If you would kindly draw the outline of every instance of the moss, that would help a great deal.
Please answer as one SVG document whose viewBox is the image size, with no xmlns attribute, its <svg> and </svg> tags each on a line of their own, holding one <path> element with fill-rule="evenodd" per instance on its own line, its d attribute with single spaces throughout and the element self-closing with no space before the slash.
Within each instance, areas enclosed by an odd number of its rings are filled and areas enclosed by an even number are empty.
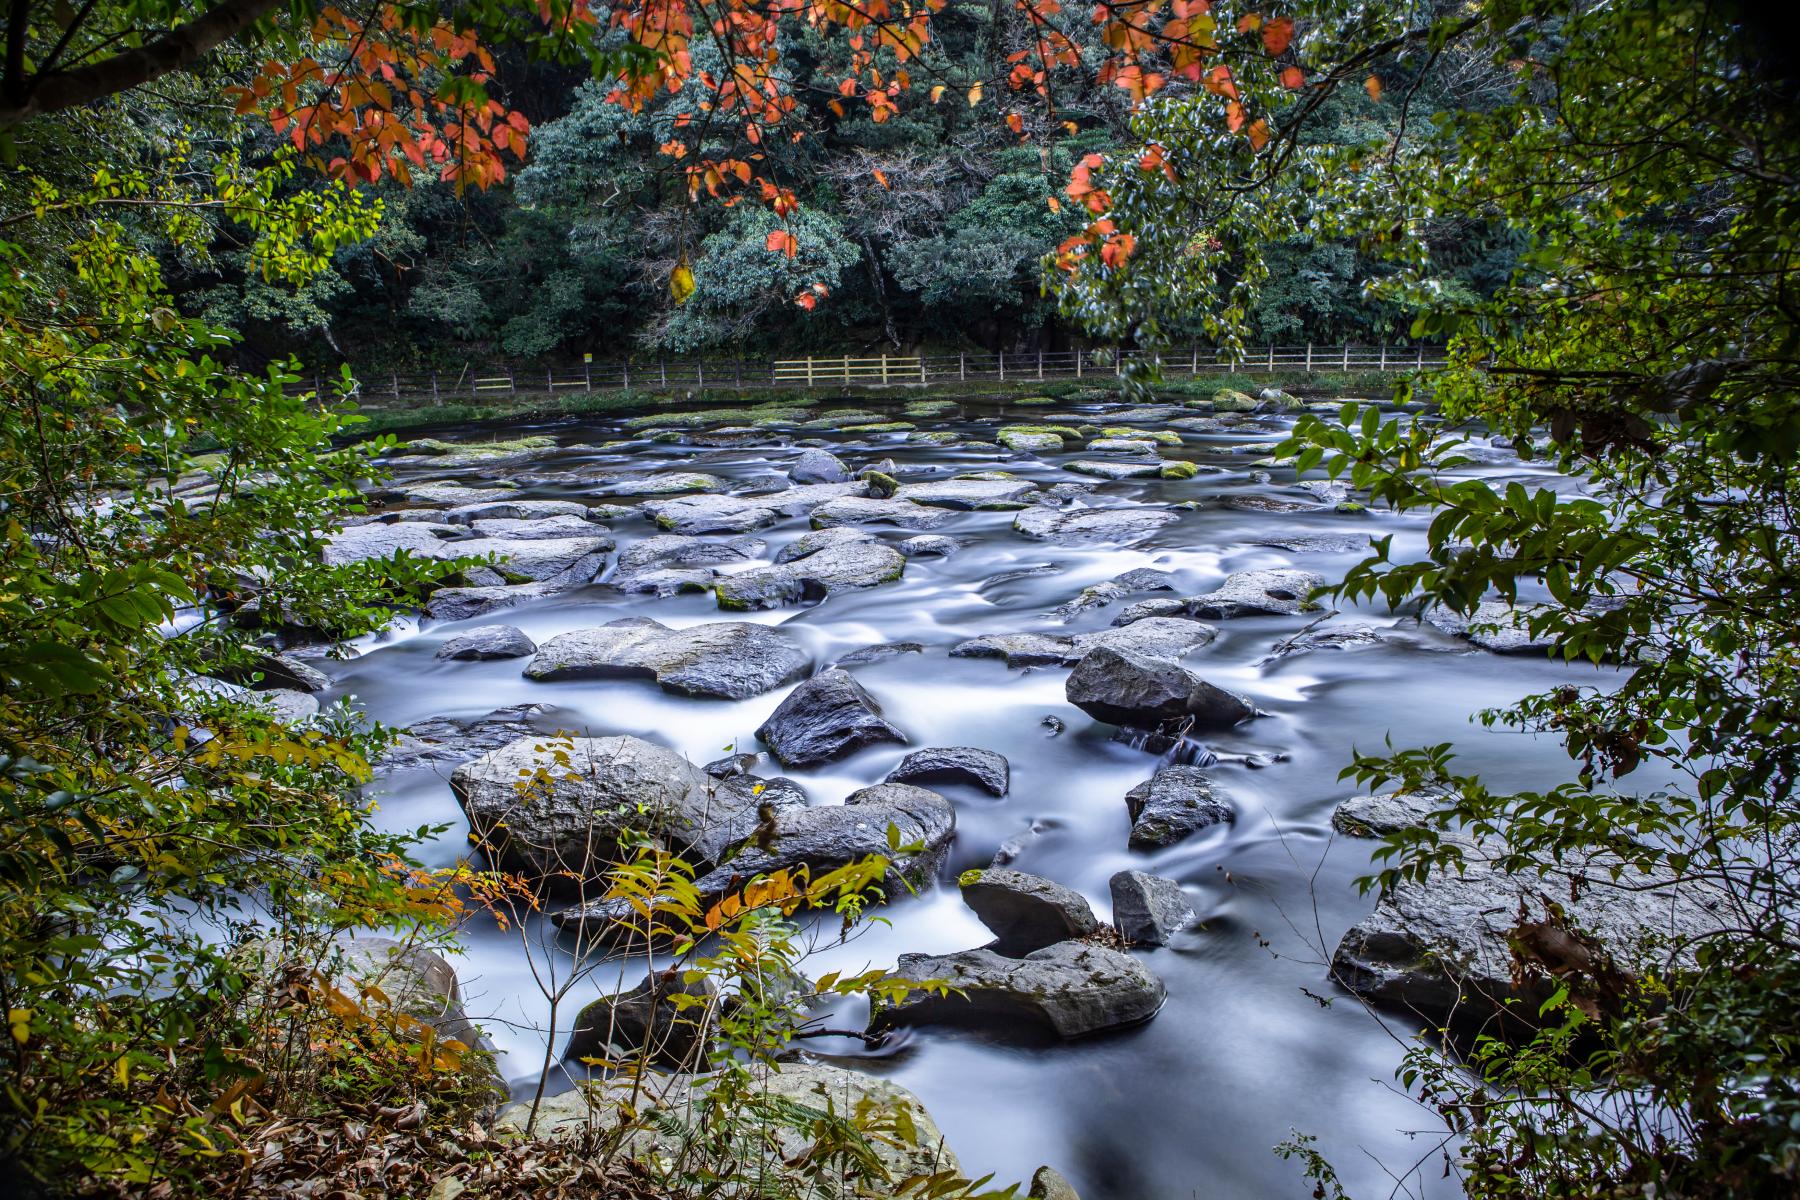
<svg viewBox="0 0 1800 1200">
<path fill-rule="evenodd" d="M 1014 424 L 1001 427 L 999 435 L 1016 434 L 1032 434 L 1045 435 L 1054 434 L 1068 441 L 1079 441 L 1083 436 L 1077 428 L 1065 425 Z"/>
<path fill-rule="evenodd" d="M 1012 405 L 1027 407 L 1043 407 L 1052 406 L 1060 402 L 1051 396 L 1027 396 L 1011 401 Z"/>
<path fill-rule="evenodd" d="M 910 434 L 906 440 L 911 443 L 939 446 L 947 446 L 956 444 L 960 439 L 958 434 L 946 432 L 930 432 L 921 431 Z"/>
<path fill-rule="evenodd" d="M 1219 389 L 1211 399 L 1211 406 L 1215 412 L 1253 412 L 1259 404 L 1256 400 L 1242 392 L 1231 389 Z"/>
<path fill-rule="evenodd" d="M 1367 511 L 1366 506 L 1356 501 L 1346 500 L 1335 505 L 1334 511 L 1344 514 L 1358 514 Z"/>
<path fill-rule="evenodd" d="M 687 435 L 677 430 L 660 430 L 650 435 L 648 440 L 653 443 L 662 444 L 677 444 L 683 442 Z"/>
<path fill-rule="evenodd" d="M 877 498 L 890 498 L 899 487 L 898 481 L 890 475 L 875 470 L 866 470 L 858 477 L 868 485 L 870 494 Z"/>
<path fill-rule="evenodd" d="M 1126 426 L 1106 426 L 1099 430 L 1101 436 L 1111 438 L 1124 438 L 1153 441 L 1165 445 L 1181 445 L 1182 441 L 1179 434 L 1168 430 L 1150 430 Z"/>
<path fill-rule="evenodd" d="M 1191 479 L 1198 473 L 1198 466 L 1192 462 L 1178 460 L 1165 462 L 1162 467 L 1160 474 L 1160 478 L 1175 480 Z"/>
<path fill-rule="evenodd" d="M 914 401 L 904 405 L 903 414 L 909 417 L 931 417 L 943 415 L 956 410 L 957 406 L 953 401 L 936 400 L 932 401 Z"/>
<path fill-rule="evenodd" d="M 916 430 L 917 426 L 909 422 L 901 421 L 890 421 L 841 426 L 838 432 L 849 433 L 886 433 L 909 432 Z"/>
</svg>

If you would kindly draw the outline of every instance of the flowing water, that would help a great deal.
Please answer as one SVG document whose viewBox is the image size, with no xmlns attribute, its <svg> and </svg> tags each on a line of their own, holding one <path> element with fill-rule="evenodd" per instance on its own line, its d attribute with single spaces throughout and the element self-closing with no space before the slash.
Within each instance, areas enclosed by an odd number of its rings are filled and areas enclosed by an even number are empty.
<svg viewBox="0 0 1800 1200">
<path fill-rule="evenodd" d="M 873 1052 L 852 1041 L 808 1043 L 910 1087 L 934 1114 L 969 1173 L 1025 1180 L 1040 1162 L 1058 1166 L 1088 1200 L 1307 1195 L 1298 1167 L 1270 1152 L 1292 1129 L 1315 1134 L 1355 1196 L 1381 1196 L 1423 1156 L 1414 1187 L 1447 1195 L 1434 1120 L 1392 1083 L 1411 1026 L 1378 1020 L 1327 981 L 1323 958 L 1372 903 L 1352 883 L 1369 868 L 1369 843 L 1332 837 L 1329 815 L 1355 788 L 1336 777 L 1354 749 L 1458 741 L 1462 766 L 1506 786 L 1547 785 L 1566 768 L 1555 742 L 1473 725 L 1471 714 L 1590 670 L 1476 650 L 1405 617 L 1372 610 L 1340 616 L 1395 629 L 1396 639 L 1361 649 L 1315 651 L 1262 661 L 1309 617 L 1218 620 L 1219 640 L 1184 661 L 1212 682 L 1249 694 L 1267 715 L 1207 740 L 1237 818 L 1152 855 L 1128 851 L 1125 793 L 1162 764 L 1064 701 L 1065 668 L 1012 669 L 997 659 L 948 658 L 950 646 L 983 633 L 1104 629 L 1129 598 L 1062 623 L 1050 613 L 1084 588 L 1140 566 L 1173 573 L 1184 596 L 1209 591 L 1234 570 L 1297 565 L 1336 578 L 1358 553 L 1294 553 L 1245 542 L 1267 533 L 1393 534 L 1396 560 L 1422 546 L 1425 514 L 1239 511 L 1218 502 L 1237 493 L 1307 500 L 1281 467 L 1263 482 L 1243 444 L 1276 441 L 1292 418 L 1257 416 L 1162 451 L 1221 470 L 1191 479 L 1102 482 L 1085 504 L 1203 505 L 1133 544 L 1035 542 L 1012 530 L 1013 512 L 956 512 L 940 530 L 963 543 L 954 556 L 910 559 L 901 580 L 801 607 L 722 615 L 710 595 L 625 596 L 605 584 L 456 624 L 406 621 L 325 669 L 371 716 L 393 725 L 535 701 L 559 706 L 553 725 L 594 735 L 633 734 L 664 743 L 700 763 L 756 747 L 753 732 L 790 688 L 738 702 L 675 697 L 646 679 L 537 683 L 521 676 L 524 660 L 454 663 L 433 658 L 441 642 L 476 624 L 514 623 L 540 643 L 559 632 L 641 614 L 676 627 L 726 618 L 779 624 L 823 663 L 875 642 L 918 641 L 925 650 L 851 668 L 912 745 L 872 747 L 817 769 L 786 771 L 821 805 L 882 779 L 910 748 L 973 744 L 1003 753 L 1012 763 L 1011 794 L 997 799 L 971 788 L 939 787 L 958 807 L 958 833 L 935 888 L 887 907 L 890 922 L 806 965 L 810 970 L 889 965 L 902 951 L 947 952 L 983 944 L 990 936 L 958 898 L 954 876 L 1016 841 L 1015 867 L 1076 888 L 1105 919 L 1111 874 L 1129 866 L 1178 879 L 1204 922 L 1142 958 L 1168 984 L 1167 1006 L 1146 1026 L 1077 1043 L 1016 1045 L 930 1027 Z M 581 419 L 433 432 L 458 441 L 547 433 L 572 450 L 531 462 L 531 471 L 700 470 L 740 482 L 783 471 L 808 433 L 776 429 L 753 445 L 712 448 L 638 440 L 606 452 L 592 447 L 626 435 L 613 420 Z M 515 938 L 485 928 L 468 933 L 460 970 L 471 1013 L 486 1022 L 516 1088 L 535 1081 L 546 1009 Z M 853 469 L 890 456 L 911 481 L 1000 468 L 1046 485 L 1081 480 L 1062 465 L 1089 452 L 1027 454 L 907 443 L 904 434 L 819 434 Z M 394 775 L 378 783 L 381 822 L 398 829 L 449 822 L 425 856 L 439 865 L 467 852 L 467 827 L 446 783 L 447 769 Z M 1041 410 L 965 406 L 922 427 L 990 440 L 998 423 L 1042 420 Z M 599 501 L 593 486 L 526 486 L 521 497 Z M 1538 468 L 1496 455 L 1472 472 L 1547 479 Z M 758 533 L 773 552 L 810 526 L 800 516 Z M 658 531 L 636 515 L 610 522 L 621 547 Z M 409 475 L 479 482 L 504 470 L 425 468 Z M 1114 423 L 1116 407 L 1064 405 L 1093 423 Z M 1246 753 L 1286 756 L 1259 768 L 1231 758 Z"/>
</svg>

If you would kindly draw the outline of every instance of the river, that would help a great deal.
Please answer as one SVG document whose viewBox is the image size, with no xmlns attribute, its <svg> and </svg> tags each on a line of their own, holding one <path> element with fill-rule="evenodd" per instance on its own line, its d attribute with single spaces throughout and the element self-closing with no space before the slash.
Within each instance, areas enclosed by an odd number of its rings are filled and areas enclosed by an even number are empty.
<svg viewBox="0 0 1800 1200">
<path fill-rule="evenodd" d="M 786 771 L 821 805 L 882 779 L 910 748 L 974 744 L 1006 755 L 1013 779 L 1005 798 L 947 785 L 959 831 L 934 891 L 889 905 L 890 923 L 807 965 L 809 970 L 888 965 L 903 951 L 947 952 L 983 944 L 990 935 L 959 900 L 954 877 L 1017 838 L 1016 867 L 1079 890 L 1105 919 L 1110 875 L 1128 865 L 1180 880 L 1203 921 L 1164 948 L 1135 952 L 1167 982 L 1168 1003 L 1148 1025 L 1078 1043 L 1014 1045 L 929 1027 L 873 1052 L 853 1042 L 814 1044 L 911 1088 L 933 1113 L 970 1174 L 1025 1181 L 1041 1162 L 1058 1167 L 1088 1200 L 1305 1196 L 1312 1186 L 1270 1150 L 1293 1130 L 1313 1134 L 1355 1197 L 1388 1196 L 1400 1174 L 1415 1194 L 1447 1195 L 1436 1120 L 1397 1089 L 1392 1076 L 1414 1027 L 1372 1015 L 1326 979 L 1323 957 L 1372 904 L 1352 882 L 1369 869 L 1370 843 L 1333 836 L 1328 817 L 1356 788 L 1337 777 L 1354 749 L 1458 741 L 1462 765 L 1499 786 L 1548 785 L 1568 769 L 1555 741 L 1479 727 L 1471 715 L 1593 669 L 1479 651 L 1408 618 L 1374 610 L 1342 616 L 1394 630 L 1382 644 L 1264 659 L 1309 617 L 1248 617 L 1214 622 L 1221 636 L 1185 662 L 1213 682 L 1248 694 L 1267 715 L 1207 739 L 1237 818 L 1151 855 L 1128 851 L 1125 793 L 1160 765 L 1064 700 L 1065 668 L 1012 669 L 997 659 L 949 658 L 950 646 L 979 634 L 1102 630 L 1134 596 L 1062 623 L 1050 613 L 1085 588 L 1141 566 L 1174 574 L 1182 596 L 1206 592 L 1235 570 L 1297 565 L 1337 578 L 1358 552 L 1295 553 L 1246 541 L 1272 532 L 1393 535 L 1397 560 L 1421 547 L 1427 517 L 1313 505 L 1279 466 L 1264 483 L 1245 445 L 1277 441 L 1293 416 L 1254 416 L 1217 430 L 1189 430 L 1162 455 L 1202 464 L 1197 478 L 1102 481 L 1087 504 L 1200 506 L 1132 544 L 1037 542 L 1012 530 L 1013 512 L 956 512 L 940 530 L 963 544 L 954 556 L 912 558 L 900 580 L 802 607 L 723 615 L 709 595 L 627 596 L 601 582 L 505 612 L 450 624 L 406 620 L 326 666 L 335 689 L 390 725 L 538 701 L 558 706 L 555 725 L 589 734 L 639 734 L 704 763 L 741 749 L 790 687 L 742 701 L 680 698 L 642 680 L 537 683 L 521 676 L 522 661 L 450 662 L 433 657 L 444 640 L 477 624 L 513 623 L 539 643 L 558 632 L 640 615 L 677 627 L 728 618 L 780 624 L 823 664 L 871 643 L 917 641 L 924 649 L 852 668 L 912 745 L 874 747 L 816 769 Z M 531 461 L 532 471 L 702 471 L 741 483 L 784 470 L 808 432 L 778 427 L 737 446 L 652 442 L 606 418 L 429 430 L 452 441 L 546 433 L 570 449 Z M 478 924 L 458 964 L 471 1013 L 486 1023 L 515 1088 L 535 1080 L 545 1008 L 515 939 Z M 907 482 L 997 468 L 1046 485 L 1083 480 L 1066 463 L 1099 456 L 1078 448 L 1032 454 L 908 442 L 906 433 L 816 435 L 853 468 L 891 457 Z M 398 829 L 445 821 L 452 827 L 425 847 L 427 861 L 442 865 L 467 852 L 467 827 L 445 781 L 447 770 L 400 773 L 375 784 L 381 823 Z M 970 402 L 920 428 L 991 440 L 997 425 L 1060 412 L 1098 425 L 1115 421 L 1118 405 L 1062 403 L 1049 411 Z M 633 502 L 578 482 L 523 487 L 521 497 Z M 1470 471 L 1542 482 L 1549 472 L 1493 453 Z M 485 482 L 504 469 L 408 466 L 404 477 Z M 1221 500 L 1253 494 L 1310 504 L 1303 512 L 1238 511 Z M 636 515 L 608 522 L 621 548 L 658 531 Z M 804 515 L 758 532 L 773 552 L 810 527 Z M 1230 760 L 1233 753 L 1284 756 L 1259 768 Z M 996 576 L 1042 566 L 1045 571 L 992 583 Z M 894 542 L 911 531 L 877 530 Z"/>
</svg>

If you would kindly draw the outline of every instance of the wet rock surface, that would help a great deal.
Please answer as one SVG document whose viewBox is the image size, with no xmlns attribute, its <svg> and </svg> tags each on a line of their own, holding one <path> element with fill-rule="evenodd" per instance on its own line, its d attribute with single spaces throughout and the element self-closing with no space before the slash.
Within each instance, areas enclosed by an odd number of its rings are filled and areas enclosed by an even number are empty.
<svg viewBox="0 0 1800 1200">
<path fill-rule="evenodd" d="M 989 948 L 1009 957 L 1021 957 L 1061 941 L 1090 937 L 1100 926 L 1086 900 L 1076 892 L 1042 877 L 1004 868 L 991 868 L 966 875 L 960 884 L 963 900 L 997 937 Z"/>
<path fill-rule="evenodd" d="M 1065 1039 L 1079 1038 L 1140 1024 L 1157 1014 L 1167 994 L 1163 983 L 1135 958 L 1122 952 L 1086 942 L 1063 941 L 1016 959 L 982 947 L 946 955 L 901 955 L 895 974 L 914 981 L 945 980 L 959 992 L 939 997 L 917 991 L 901 1002 L 881 1008 L 871 1020 L 877 1030 L 909 1025 L 940 1024 L 976 1028 L 1009 1038 L 1037 1030 Z"/>
<path fill-rule="evenodd" d="M 511 625 L 491 625 L 470 630 L 444 643 L 437 652 L 436 657 L 454 660 L 485 660 L 515 658 L 534 654 L 538 647 L 524 632 Z"/>
<path fill-rule="evenodd" d="M 1132 822 L 1129 845 L 1132 850 L 1148 851 L 1174 844 L 1202 829 L 1231 821 L 1234 816 L 1231 806 L 1221 795 L 1212 778 L 1199 768 L 1188 765 L 1173 765 L 1160 770 L 1150 779 L 1134 787 L 1126 796 L 1127 809 Z"/>
<path fill-rule="evenodd" d="M 1175 724 L 1229 727 L 1255 716 L 1255 706 L 1245 698 L 1214 685 L 1175 662 L 1138 653 L 1099 647 L 1083 657 L 1064 685 L 1068 701 L 1095 719 L 1112 724 L 1152 729 Z"/>
<path fill-rule="evenodd" d="M 978 787 L 994 796 L 1005 796 L 1010 789 L 1010 768 L 1006 757 L 995 752 L 974 747 L 939 747 L 909 753 L 887 777 L 887 782 L 958 783 Z"/>
<path fill-rule="evenodd" d="M 834 667 L 811 677 L 790 693 L 756 732 L 778 761 L 789 767 L 816 765 L 880 742 L 906 743 L 906 735 L 885 719 L 875 698 L 847 672 Z"/>
<path fill-rule="evenodd" d="M 603 626 L 561 634 L 544 643 L 524 670 L 528 677 L 541 681 L 617 678 L 652 678 L 666 690 L 683 695 L 739 699 L 763 693 L 805 675 L 813 662 L 805 650 L 789 636 L 765 626 L 744 622 L 716 622 L 674 630 L 647 618 L 626 618 Z"/>
<path fill-rule="evenodd" d="M 1108 882 L 1113 908 L 1112 922 L 1115 929 L 1128 944 L 1155 946 L 1168 944 L 1173 935 L 1194 922 L 1196 914 L 1176 880 L 1128 869 L 1114 874 Z"/>
</svg>

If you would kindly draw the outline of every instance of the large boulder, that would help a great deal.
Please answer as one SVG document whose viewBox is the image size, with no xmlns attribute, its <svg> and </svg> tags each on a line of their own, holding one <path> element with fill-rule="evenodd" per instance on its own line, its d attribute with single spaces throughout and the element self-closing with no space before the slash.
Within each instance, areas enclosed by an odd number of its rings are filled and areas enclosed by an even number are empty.
<svg viewBox="0 0 1800 1200">
<path fill-rule="evenodd" d="M 325 964 L 334 987 L 354 998 L 361 993 L 380 994 L 386 1007 L 430 1026 L 440 1038 L 454 1040 L 473 1051 L 482 1046 L 482 1034 L 466 1013 L 455 968 L 441 955 L 429 948 L 381 936 L 341 936 L 333 941 Z"/>
<path fill-rule="evenodd" d="M 791 807 L 776 809 L 720 867 L 694 881 L 696 889 L 708 900 L 717 899 L 759 875 L 806 865 L 814 877 L 877 854 L 889 857 L 891 866 L 884 886 L 890 895 L 922 885 L 940 862 L 955 833 L 955 808 L 942 796 L 924 788 L 884 783 L 862 789 L 849 796 L 841 806 Z"/>
<path fill-rule="evenodd" d="M 918 990 L 897 1003 L 881 1007 L 872 1015 L 872 1029 L 881 1030 L 908 1025 L 943 1024 L 978 1028 L 1002 1034 L 1047 1032 L 1062 1038 L 1075 1038 L 1140 1024 L 1154 1016 L 1167 996 L 1163 982 L 1128 954 L 1084 941 L 1063 941 L 1015 959 L 983 947 L 939 956 L 902 954 L 894 975 L 917 982 L 940 979 L 957 990 L 941 996 Z"/>
<path fill-rule="evenodd" d="M 1006 796 L 1010 785 L 1010 768 L 1007 758 L 996 752 L 974 747 L 935 747 L 909 753 L 885 779 L 890 783 L 961 783 L 976 786 L 996 796 Z"/>
<path fill-rule="evenodd" d="M 624 1060 L 643 1060 L 676 1070 L 699 1070 L 705 1067 L 717 1028 L 720 990 L 710 975 L 688 983 L 681 968 L 649 972 L 637 986 L 623 993 L 598 998 L 580 1010 L 564 1052 L 564 1058 L 608 1058 L 615 1054 Z"/>
<path fill-rule="evenodd" d="M 527 677 L 542 681 L 602 678 L 654 678 L 665 690 L 689 696 L 741 699 L 757 695 L 804 676 L 811 666 L 811 656 L 788 635 L 767 626 L 746 622 L 715 622 L 673 630 L 650 619 L 637 617 L 558 635 L 545 642 L 524 670 Z"/>
<path fill-rule="evenodd" d="M 511 625 L 498 624 L 473 628 L 441 645 L 436 653 L 436 658 L 452 660 L 485 660 L 506 659 L 527 656 L 536 652 L 538 646 L 521 630 Z"/>
<path fill-rule="evenodd" d="M 671 750 L 634 737 L 521 738 L 455 768 L 450 784 L 469 818 L 472 830 L 501 866 L 546 873 L 567 871 L 585 879 L 600 873 L 637 835 L 705 861 L 715 861 L 755 830 L 761 798 L 743 779 L 715 780 Z"/>
<path fill-rule="evenodd" d="M 1404 878 L 1382 895 L 1373 911 L 1344 935 L 1332 958 L 1332 978 L 1372 1002 L 1411 1012 L 1433 1023 L 1472 1027 L 1497 1019 L 1503 1032 L 1527 1028 L 1560 981 L 1543 967 L 1547 961 L 1566 974 L 1591 978 L 1611 968 L 1630 974 L 1692 966 L 1694 945 L 1735 922 L 1729 899 L 1721 891 L 1662 872 L 1642 873 L 1609 855 L 1572 856 L 1534 871 L 1502 870 L 1495 862 L 1500 848 L 1452 829 L 1440 835 L 1463 852 L 1463 870 L 1435 870 L 1422 880 Z M 1396 827 L 1407 816 L 1404 806 L 1383 798 L 1358 798 L 1353 815 L 1335 823 L 1352 832 Z M 1528 969 L 1514 949 L 1530 951 Z M 1406 805 L 1422 813 L 1422 799 Z"/>
<path fill-rule="evenodd" d="M 1093 718 L 1111 724 L 1151 729 L 1177 725 L 1228 727 L 1253 717 L 1257 711 L 1248 699 L 1213 685 L 1171 660 L 1101 646 L 1084 655 L 1065 683 L 1065 698 Z"/>
<path fill-rule="evenodd" d="M 964 873 L 960 889 L 965 902 L 997 937 L 989 948 L 1010 957 L 1020 957 L 1067 939 L 1089 937 L 1098 931 L 1100 925 L 1084 897 L 1064 886 L 1038 876 L 1003 868 L 994 868 Z"/>
<path fill-rule="evenodd" d="M 845 539 L 773 566 L 725 575 L 715 583 L 714 592 L 720 608 L 738 610 L 770 608 L 805 601 L 822 599 L 834 592 L 871 587 L 902 578 L 906 557 L 882 543 L 864 539 Z"/>
<path fill-rule="evenodd" d="M 1098 541 L 1128 543 L 1139 541 L 1180 518 L 1177 513 L 1164 509 L 1145 507 L 1064 510 L 1040 506 L 1022 511 L 1012 524 L 1015 531 L 1032 538 L 1062 542 Z"/>
<path fill-rule="evenodd" d="M 1151 779 L 1140 783 L 1128 792 L 1125 799 L 1132 824 L 1129 845 L 1132 850 L 1148 851 L 1174 844 L 1202 829 L 1234 820 L 1234 813 L 1229 803 L 1221 797 L 1212 780 L 1199 768 L 1189 765 L 1172 765 L 1156 772 Z"/>
<path fill-rule="evenodd" d="M 848 672 L 832 667 L 807 680 L 786 697 L 756 733 L 780 762 L 789 767 L 816 765 L 880 742 L 907 743 L 906 735 L 884 718 L 878 702 Z"/>
<path fill-rule="evenodd" d="M 852 474 L 842 461 L 828 451 L 817 448 L 804 449 L 788 471 L 788 475 L 794 482 L 803 484 L 847 482 Z"/>
<path fill-rule="evenodd" d="M 1192 923 L 1196 915 L 1176 880 L 1128 869 L 1114 874 L 1108 882 L 1112 900 L 1114 928 L 1126 942 L 1141 945 L 1165 945 L 1176 932 Z"/>
<path fill-rule="evenodd" d="M 750 1061 L 748 1090 L 757 1103 L 737 1106 L 731 1115 L 748 1137 L 771 1147 L 762 1159 L 773 1195 L 809 1195 L 817 1192 L 818 1179 L 807 1172 L 822 1125 L 808 1122 L 796 1129 L 795 1112 L 842 1115 L 870 1110 L 890 1114 L 895 1128 L 910 1130 L 910 1136 L 871 1139 L 872 1170 L 852 1165 L 832 1174 L 833 1194 L 864 1200 L 892 1197 L 895 1183 L 911 1177 L 961 1171 L 960 1164 L 921 1102 L 911 1093 L 886 1079 L 820 1063 L 789 1061 L 774 1064 Z M 640 1114 L 639 1126 L 625 1137 L 625 1152 L 635 1159 L 675 1158 L 703 1133 L 697 1126 L 706 1093 L 719 1082 L 719 1074 L 652 1073 L 593 1080 L 586 1089 L 578 1088 L 542 1100 L 532 1132 L 539 1137 L 584 1139 L 618 1129 L 628 1108 Z M 502 1112 L 500 1126 L 524 1132 L 533 1106 L 524 1101 Z"/>
</svg>

